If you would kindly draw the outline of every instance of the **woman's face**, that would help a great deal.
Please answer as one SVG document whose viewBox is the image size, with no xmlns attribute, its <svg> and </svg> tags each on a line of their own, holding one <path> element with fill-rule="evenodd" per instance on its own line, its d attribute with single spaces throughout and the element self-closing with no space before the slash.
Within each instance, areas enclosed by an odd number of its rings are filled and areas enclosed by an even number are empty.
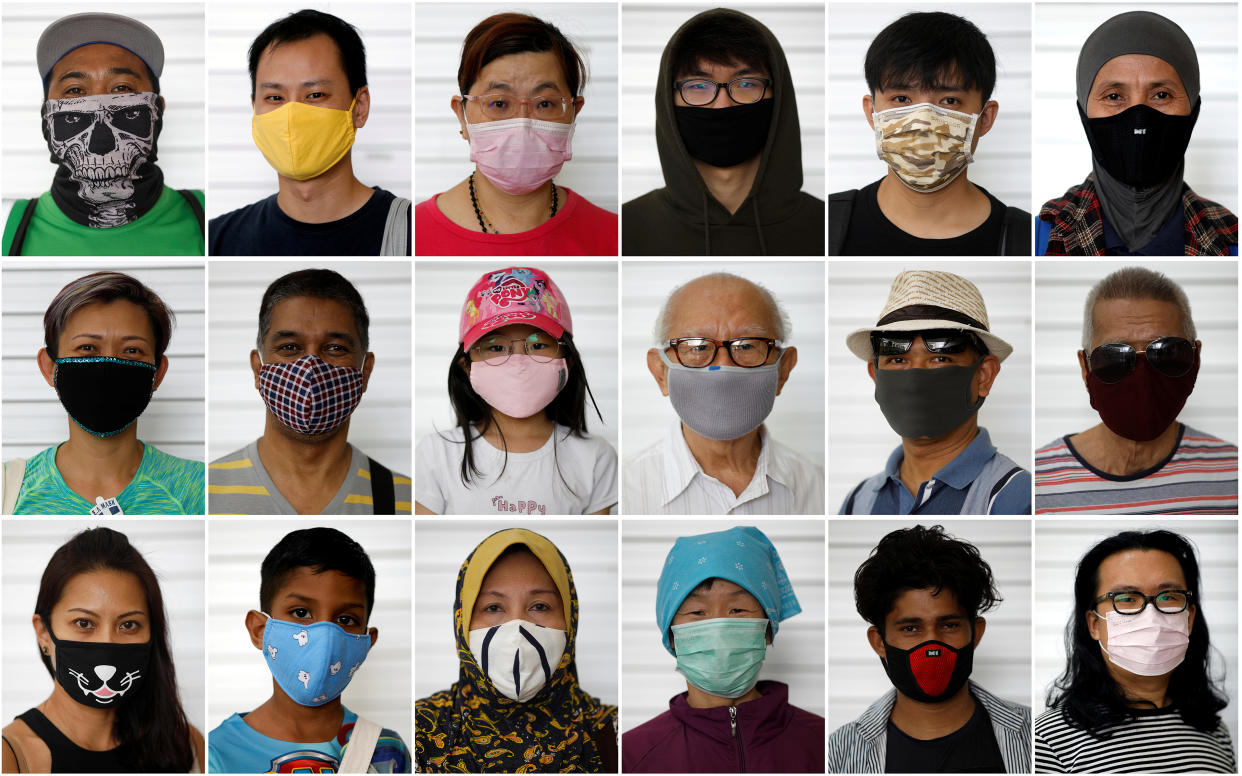
<svg viewBox="0 0 1242 776">
<path fill-rule="evenodd" d="M 1147 596 L 1154 596 L 1163 590 L 1183 590 L 1187 588 L 1185 576 L 1179 561 L 1171 553 L 1155 549 L 1129 549 L 1109 555 L 1101 562 L 1097 572 L 1098 583 L 1096 593 L 1097 598 L 1112 592 L 1134 592 Z M 1094 610 L 1085 614 L 1090 635 L 1108 649 L 1108 629 L 1104 618 L 1113 610 L 1112 604 L 1105 600 L 1096 605 Z M 1196 607 L 1192 604 L 1188 607 L 1189 628 L 1193 630 Z M 1181 616 L 1160 614 L 1161 617 Z M 1125 670 L 1112 666 L 1117 670 Z"/>
<path fill-rule="evenodd" d="M 60 599 L 52 609 L 49 623 L 45 623 L 59 640 L 104 643 L 146 643 L 151 639 L 147 600 L 144 590 L 137 577 L 130 573 L 109 568 L 82 573 L 72 577 L 64 587 Z M 54 645 L 45 633 L 39 633 L 40 646 L 55 659 Z"/>
<path fill-rule="evenodd" d="M 474 96 L 494 96 L 505 102 L 492 99 L 493 103 L 509 105 L 517 111 L 512 117 L 535 118 L 569 124 L 574 122 L 583 105 L 583 97 L 574 97 L 567 83 L 560 59 L 553 52 L 523 52 L 499 57 L 482 68 L 468 93 Z M 451 106 L 461 122 L 464 137 L 469 137 L 468 124 L 501 120 L 485 114 L 480 100 L 463 100 L 456 95 Z M 535 114 L 536 108 L 542 105 L 545 111 L 559 103 L 564 105 L 563 112 L 555 115 Z M 562 98 L 573 100 L 567 103 L 561 103 Z"/>
<path fill-rule="evenodd" d="M 110 302 L 97 302 L 83 306 L 68 317 L 58 339 L 58 358 L 100 356 L 156 363 L 155 336 L 151 321 L 144 308 L 127 300 L 118 299 Z"/>
<path fill-rule="evenodd" d="M 559 592 L 543 564 L 530 552 L 516 552 L 495 562 L 484 578 L 471 615 L 469 630 L 491 627 L 517 618 L 545 627 L 566 630 L 566 620 Z"/>
</svg>

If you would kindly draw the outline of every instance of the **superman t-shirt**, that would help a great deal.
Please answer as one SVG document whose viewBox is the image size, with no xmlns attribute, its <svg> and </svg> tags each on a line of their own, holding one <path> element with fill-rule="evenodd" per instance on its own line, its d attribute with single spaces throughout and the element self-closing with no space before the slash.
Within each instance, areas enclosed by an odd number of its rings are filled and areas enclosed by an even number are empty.
<svg viewBox="0 0 1242 776">
<path fill-rule="evenodd" d="M 325 742 L 303 743 L 281 741 L 261 734 L 244 721 L 244 714 L 233 714 L 209 734 L 208 770 L 214 773 L 296 773 L 325 774 L 336 773 L 358 716 L 346 708 L 342 725 L 334 739 Z M 385 728 L 378 739 L 368 772 L 383 773 L 411 773 L 409 750 L 398 734 Z"/>
</svg>

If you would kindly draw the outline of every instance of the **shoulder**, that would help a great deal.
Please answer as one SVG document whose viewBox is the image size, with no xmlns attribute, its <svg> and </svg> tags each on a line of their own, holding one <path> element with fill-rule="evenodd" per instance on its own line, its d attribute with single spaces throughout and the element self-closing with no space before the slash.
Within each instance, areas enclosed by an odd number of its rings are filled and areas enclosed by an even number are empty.
<svg viewBox="0 0 1242 776">
<path fill-rule="evenodd" d="M 1045 737 L 1049 734 L 1068 729 L 1070 725 L 1065 717 L 1061 706 L 1059 705 L 1046 709 L 1034 717 L 1033 726 L 1036 735 Z"/>
<path fill-rule="evenodd" d="M 575 218 L 600 222 L 609 222 L 615 225 L 618 218 L 617 214 L 596 205 L 586 198 L 575 191 L 566 187 L 566 191 L 576 201 Z"/>
<path fill-rule="evenodd" d="M 271 216 L 277 196 L 273 195 L 211 219 L 208 224 L 210 254 L 228 254 L 249 245 L 245 233 Z"/>
<path fill-rule="evenodd" d="M 655 717 L 622 734 L 622 745 L 627 761 L 632 765 L 640 765 L 643 759 L 652 754 L 684 725 L 674 717 L 671 711 L 667 710 Z"/>
<path fill-rule="evenodd" d="M 1062 211 L 1075 207 L 1081 207 L 1096 202 L 1096 197 L 1093 178 L 1089 175 L 1087 179 L 1081 183 L 1071 187 L 1060 197 L 1054 198 L 1044 203 L 1038 215 L 1041 220 L 1050 221 L 1055 220 Z"/>
<path fill-rule="evenodd" d="M 823 478 L 823 468 L 808 456 L 782 443 L 773 437 L 769 437 L 770 454 L 773 461 L 801 476 Z"/>
<path fill-rule="evenodd" d="M 1181 441 L 1181 446 L 1191 445 L 1224 448 L 1229 449 L 1236 453 L 1237 449 L 1236 445 L 1212 435 L 1185 425 Z"/>
<path fill-rule="evenodd" d="M 1035 454 L 1038 457 L 1055 455 L 1064 453 L 1068 453 L 1069 449 L 1064 436 L 1062 436 L 1036 449 Z"/>
<path fill-rule="evenodd" d="M 617 453 L 612 444 L 601 435 L 588 434 L 584 437 L 568 433 L 569 429 L 563 426 L 558 426 L 558 434 L 563 434 L 562 438 L 568 447 L 580 450 L 597 460 L 604 458 L 616 459 Z"/>
<path fill-rule="evenodd" d="M 4 740 L 3 755 L 3 772 L 8 773 L 19 772 L 20 765 L 24 764 L 29 773 L 51 772 L 51 753 L 47 744 L 21 719 L 15 719 L 0 730 Z"/>
<path fill-rule="evenodd" d="M 235 470 L 252 468 L 254 463 L 249 455 L 252 443 L 212 461 L 207 467 L 208 471 L 214 477 L 216 473 Z"/>
<path fill-rule="evenodd" d="M 668 451 L 665 437 L 642 449 L 625 460 L 623 466 L 628 474 L 639 474 L 643 472 L 662 472 L 666 455 Z"/>
<path fill-rule="evenodd" d="M 144 443 L 149 450 L 152 462 L 162 470 L 177 475 L 192 475 L 196 474 L 201 478 L 205 467 L 203 462 L 191 459 L 180 458 L 165 452 L 150 443 Z"/>
<path fill-rule="evenodd" d="M 665 209 L 663 198 L 664 188 L 660 188 L 648 192 L 622 204 L 622 215 L 626 217 L 637 216 L 650 212 L 654 209 Z"/>
<path fill-rule="evenodd" d="M 237 227 L 267 212 L 275 203 L 277 195 L 273 194 L 260 200 L 211 219 L 209 225 L 211 229 Z"/>
</svg>

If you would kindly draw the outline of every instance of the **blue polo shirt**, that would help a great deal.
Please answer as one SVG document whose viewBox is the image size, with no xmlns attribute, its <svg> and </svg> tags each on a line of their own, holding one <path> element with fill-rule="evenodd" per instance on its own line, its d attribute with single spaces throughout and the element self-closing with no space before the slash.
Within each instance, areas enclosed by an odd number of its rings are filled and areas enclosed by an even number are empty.
<svg viewBox="0 0 1242 776">
<path fill-rule="evenodd" d="M 917 493 L 912 495 L 900 479 L 900 466 L 905 457 L 903 447 L 899 445 L 890 456 L 885 467 L 884 478 L 870 514 L 890 514 L 955 515 L 961 513 L 968 489 L 997 451 L 986 429 L 981 428 L 973 441 L 951 461 L 935 473 L 931 479 L 920 484 Z M 991 514 L 1030 514 L 1032 475 L 1024 470 L 1012 478 L 997 495 L 991 510 Z"/>
</svg>

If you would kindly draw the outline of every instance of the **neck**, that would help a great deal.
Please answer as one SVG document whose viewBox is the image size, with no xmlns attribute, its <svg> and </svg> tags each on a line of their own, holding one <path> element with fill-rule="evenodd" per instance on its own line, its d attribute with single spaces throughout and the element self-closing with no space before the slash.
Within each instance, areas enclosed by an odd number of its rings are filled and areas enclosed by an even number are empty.
<svg viewBox="0 0 1242 776">
<path fill-rule="evenodd" d="M 701 435 L 682 423 L 681 428 L 685 440 L 693 456 L 705 473 L 723 482 L 730 475 L 740 475 L 747 482 L 753 477 L 762 448 L 762 440 L 759 427 L 740 437 L 730 440 L 714 440 Z"/>
<path fill-rule="evenodd" d="M 309 180 L 299 181 L 279 175 L 279 190 L 277 196 L 277 204 L 284 213 L 295 220 L 305 223 L 324 223 L 339 220 L 357 211 L 370 197 L 374 191 L 357 180 L 352 169 L 352 150 L 335 165 L 323 174 Z"/>
<path fill-rule="evenodd" d="M 144 454 L 145 446 L 137 438 L 136 423 L 120 433 L 109 437 L 98 437 L 84 430 L 71 420 L 69 426 L 69 439 L 57 448 L 55 454 L 55 463 L 63 478 L 68 480 L 92 482 L 130 482 L 136 474 Z M 114 497 L 116 493 L 96 493 L 108 497 Z M 87 499 L 93 502 L 94 495 Z"/>
<path fill-rule="evenodd" d="M 348 443 L 349 419 L 338 429 L 312 441 L 285 428 L 268 412 L 266 419 L 264 434 L 258 441 L 258 449 L 263 466 L 269 473 L 277 472 L 299 477 L 322 477 L 343 465 L 347 467 L 351 453 Z"/>
<path fill-rule="evenodd" d="M 339 696 L 320 706 L 304 706 L 293 701 L 278 685 L 273 678 L 273 695 L 250 715 L 261 714 L 263 720 L 269 724 L 275 723 L 275 731 L 280 733 L 274 737 L 287 741 L 302 743 L 313 743 L 327 741 L 335 738 L 343 722 L 345 712 Z"/>
<path fill-rule="evenodd" d="M 1140 676 L 1119 668 L 1107 659 L 1106 664 L 1110 674 L 1119 687 L 1122 693 L 1135 707 L 1146 708 L 1150 707 L 1163 708 L 1171 703 L 1168 693 L 1171 672 L 1160 676 Z"/>
<path fill-rule="evenodd" d="M 953 697 L 941 702 L 933 703 L 926 703 L 912 699 L 898 691 L 894 705 L 889 718 L 897 728 L 913 738 L 921 740 L 930 740 L 948 735 L 962 728 L 970 719 L 974 712 L 976 703 L 966 684 Z"/>
<path fill-rule="evenodd" d="M 736 706 L 742 703 L 758 699 L 762 697 L 756 686 L 738 698 L 726 698 L 710 694 L 692 685 L 687 682 L 687 704 L 692 708 L 714 708 L 732 706 Z"/>
<path fill-rule="evenodd" d="M 525 418 L 514 418 L 492 408 L 490 420 L 481 431 L 483 438 L 495 448 L 517 453 L 534 451 L 542 447 L 555 430 L 555 422 L 547 417 L 543 410 Z"/>
<path fill-rule="evenodd" d="M 978 436 L 977 416 L 972 416 L 966 422 L 944 436 L 933 439 L 902 439 L 903 459 L 899 469 L 901 479 L 911 494 L 915 494 L 920 484 L 929 480 L 940 470 L 960 454 Z"/>
<path fill-rule="evenodd" d="M 1116 434 L 1102 423 L 1070 438 L 1079 454 L 1096 469 L 1112 475 L 1125 476 L 1135 474 L 1152 468 L 1168 457 L 1176 445 L 1180 431 L 1180 422 L 1174 421 L 1169 427 L 1153 440 L 1143 442 L 1127 439 Z"/>
<path fill-rule="evenodd" d="M 907 233 L 920 238 L 943 238 L 957 236 L 978 227 L 991 213 L 990 201 L 984 193 L 969 182 L 965 170 L 943 189 L 928 193 L 917 192 L 906 186 L 890 168 L 877 190 L 877 203 L 886 218 Z"/>
<path fill-rule="evenodd" d="M 116 709 L 102 709 L 90 707 L 74 701 L 58 682 L 51 696 L 38 706 L 39 710 L 63 733 L 81 747 L 94 751 L 105 751 L 115 748 L 119 743 L 113 732 L 116 713 Z"/>
<path fill-rule="evenodd" d="M 551 218 L 553 180 L 548 181 L 531 192 L 524 194 L 510 194 L 495 186 L 487 177 L 476 169 L 473 175 L 474 189 L 478 207 L 486 222 L 490 222 L 491 228 L 505 234 L 528 231 L 542 224 Z M 564 190 L 557 188 L 558 208 L 564 205 Z"/>
<path fill-rule="evenodd" d="M 758 155 L 746 162 L 730 167 L 715 167 L 697 159 L 693 160 L 710 194 L 732 214 L 736 213 L 749 194 L 758 171 L 760 158 Z"/>
</svg>

